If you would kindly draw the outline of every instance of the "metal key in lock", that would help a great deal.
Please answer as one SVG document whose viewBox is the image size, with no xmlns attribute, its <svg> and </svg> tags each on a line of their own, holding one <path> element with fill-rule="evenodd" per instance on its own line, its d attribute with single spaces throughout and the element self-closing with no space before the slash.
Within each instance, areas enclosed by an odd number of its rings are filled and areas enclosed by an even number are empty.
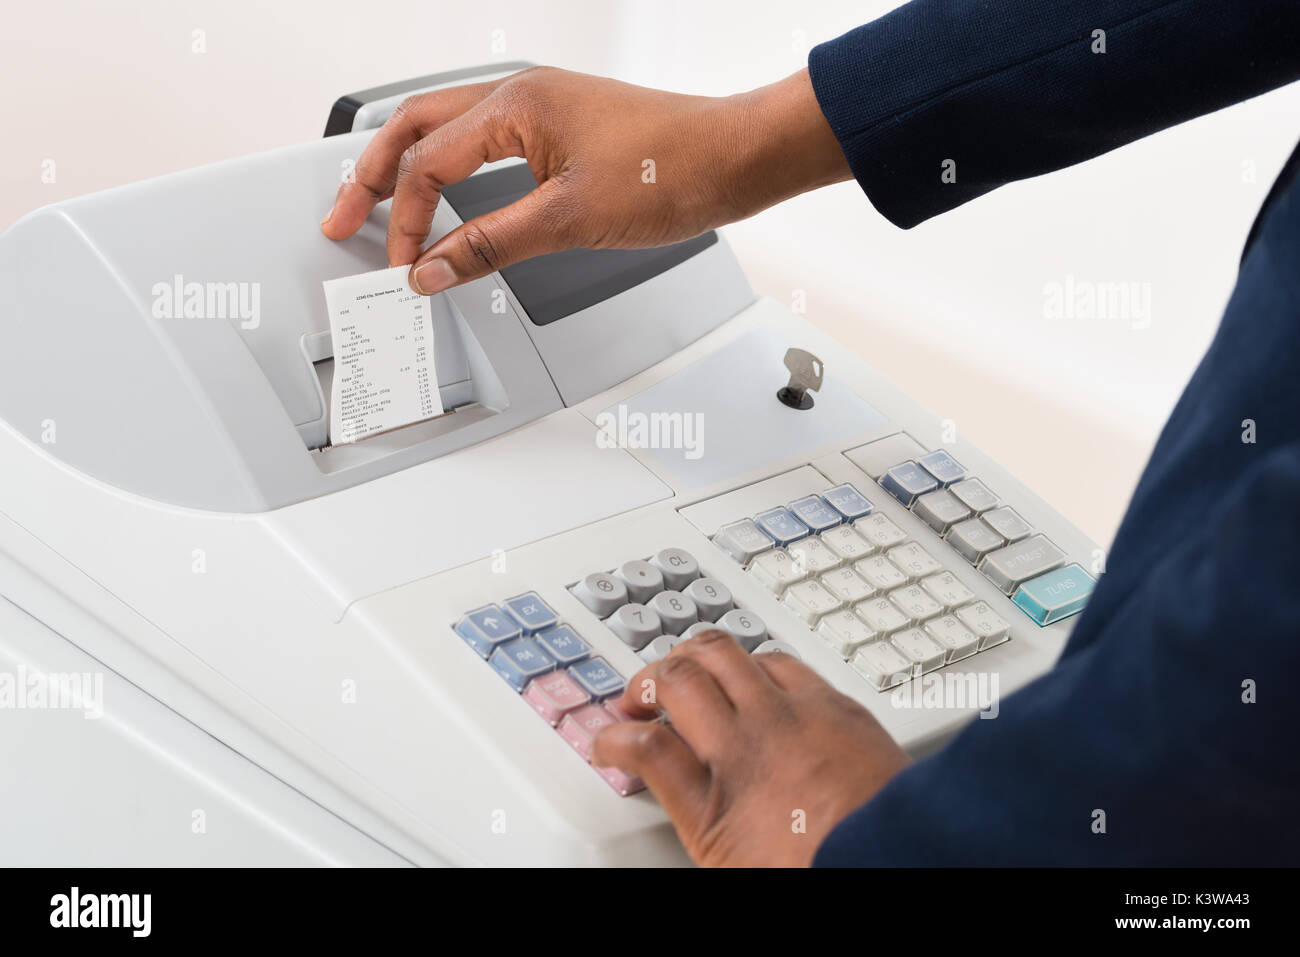
<svg viewBox="0 0 1300 957">
<path fill-rule="evenodd" d="M 777 398 L 784 404 L 794 409 L 805 410 L 812 408 L 814 404 L 813 398 L 809 393 L 820 389 L 823 381 L 823 364 L 821 360 L 806 350 L 790 347 L 784 358 L 784 364 L 790 373 L 789 383 L 777 391 Z"/>
</svg>

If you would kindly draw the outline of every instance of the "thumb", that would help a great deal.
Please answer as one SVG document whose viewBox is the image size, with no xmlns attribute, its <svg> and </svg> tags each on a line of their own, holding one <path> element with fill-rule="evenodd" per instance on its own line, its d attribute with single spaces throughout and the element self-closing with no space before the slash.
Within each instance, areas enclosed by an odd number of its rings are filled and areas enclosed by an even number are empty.
<svg viewBox="0 0 1300 957">
<path fill-rule="evenodd" d="M 512 204 L 470 220 L 449 233 L 422 254 L 411 267 L 410 278 L 411 287 L 423 295 L 431 295 L 456 285 L 488 275 L 506 266 L 536 256 L 569 248 L 576 244 L 570 241 L 572 232 L 565 225 L 569 220 L 560 207 L 562 182 L 551 178 Z"/>
</svg>

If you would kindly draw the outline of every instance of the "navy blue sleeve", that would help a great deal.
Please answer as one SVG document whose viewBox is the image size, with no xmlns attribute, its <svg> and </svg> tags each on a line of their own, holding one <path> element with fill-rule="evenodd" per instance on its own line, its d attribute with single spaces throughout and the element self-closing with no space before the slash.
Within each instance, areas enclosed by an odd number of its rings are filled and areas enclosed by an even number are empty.
<svg viewBox="0 0 1300 957">
<path fill-rule="evenodd" d="M 1296 0 L 916 0 L 811 51 L 808 64 L 815 94 L 861 186 L 877 209 L 893 223 L 906 229 L 1007 183 L 1074 164 L 1188 119 L 1221 108 L 1300 78 L 1300 2 Z"/>
<path fill-rule="evenodd" d="M 1101 580 L 1054 670 L 1001 702 L 995 720 L 975 720 L 942 750 L 904 771 L 829 834 L 815 857 L 818 865 L 1255 865 L 1300 863 L 1300 767 L 1294 759 L 1300 700 L 1291 688 L 1300 672 L 1300 299 L 1300 149 L 1286 167 L 1257 222 L 1219 331 L 1166 425 L 1121 524 Z M 823 109 L 872 203 L 895 224 L 908 227 L 1008 182 L 1082 160 L 1189 117 L 1222 107 L 1300 76 L 1300 0 L 1004 0 L 919 0 L 812 52 L 809 69 Z M 1092 53 L 1092 30 L 1105 30 L 1106 53 Z M 944 159 L 955 160 L 955 183 L 940 178 Z"/>
<path fill-rule="evenodd" d="M 974 721 L 944 749 L 907 769 L 830 833 L 818 851 L 816 864 L 1258 865 L 1300 865 L 1300 764 L 1294 759 L 1300 700 L 1293 687 L 1300 672 L 1300 308 L 1300 156 L 1299 150 L 1285 168 L 1259 217 L 1218 332 L 1165 426 L 1128 508 L 1095 591 L 1054 670 L 1002 701 L 996 719 Z"/>
</svg>

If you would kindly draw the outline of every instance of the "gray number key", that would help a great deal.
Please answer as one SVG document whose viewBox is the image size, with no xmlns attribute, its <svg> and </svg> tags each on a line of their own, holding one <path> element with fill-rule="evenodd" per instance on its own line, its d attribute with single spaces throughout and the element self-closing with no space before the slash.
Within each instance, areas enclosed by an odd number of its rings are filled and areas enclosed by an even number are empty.
<svg viewBox="0 0 1300 957">
<path fill-rule="evenodd" d="M 662 635 L 653 639 L 639 651 L 639 655 L 644 662 L 651 663 L 661 660 L 667 656 L 675 645 L 683 639 L 672 635 Z"/>
<path fill-rule="evenodd" d="M 992 583 L 1006 594 L 1011 595 L 1020 583 L 1063 565 L 1066 555 L 1043 535 L 1037 534 L 1021 541 L 988 554 L 980 564 L 979 569 Z"/>
<path fill-rule="evenodd" d="M 698 610 L 693 600 L 680 591 L 662 591 L 651 599 L 649 607 L 658 614 L 665 634 L 677 635 L 699 620 Z"/>
<path fill-rule="evenodd" d="M 663 627 L 656 612 L 644 605 L 637 603 L 629 603 L 619 609 L 604 622 L 617 636 L 634 650 L 639 651 L 653 639 L 663 633 Z"/>
<path fill-rule="evenodd" d="M 718 627 L 732 634 L 741 645 L 748 651 L 753 651 L 767 636 L 767 629 L 762 620 L 752 612 L 745 610 L 732 610 L 722 617 L 717 624 Z"/>
<path fill-rule="evenodd" d="M 683 592 L 696 603 L 700 619 L 704 621 L 715 622 L 734 607 L 734 601 L 731 592 L 722 582 L 712 578 L 696 578 Z"/>
</svg>

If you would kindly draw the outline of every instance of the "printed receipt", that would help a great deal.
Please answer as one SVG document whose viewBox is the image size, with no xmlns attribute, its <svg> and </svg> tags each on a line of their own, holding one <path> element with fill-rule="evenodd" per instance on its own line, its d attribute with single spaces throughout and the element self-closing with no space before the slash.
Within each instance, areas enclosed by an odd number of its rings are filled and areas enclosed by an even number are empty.
<svg viewBox="0 0 1300 957">
<path fill-rule="evenodd" d="M 436 378 L 433 331 L 428 300 L 412 290 L 407 280 L 410 267 L 400 266 L 323 282 L 334 351 L 334 366 L 329 425 L 330 442 L 337 446 L 443 414 Z"/>
</svg>

